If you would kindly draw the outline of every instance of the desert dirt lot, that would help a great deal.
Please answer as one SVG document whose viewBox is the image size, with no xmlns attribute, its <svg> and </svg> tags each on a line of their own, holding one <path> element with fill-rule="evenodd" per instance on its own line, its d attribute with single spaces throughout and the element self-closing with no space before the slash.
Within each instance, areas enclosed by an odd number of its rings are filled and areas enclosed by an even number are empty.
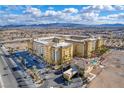
<svg viewBox="0 0 124 93">
<path fill-rule="evenodd" d="M 92 81 L 91 82 L 88 86 L 88 87 L 93 88 L 124 88 L 124 50 L 112 50 L 112 52 L 106 56 L 106 58 L 104 62 L 105 67 L 99 75 Z"/>
</svg>

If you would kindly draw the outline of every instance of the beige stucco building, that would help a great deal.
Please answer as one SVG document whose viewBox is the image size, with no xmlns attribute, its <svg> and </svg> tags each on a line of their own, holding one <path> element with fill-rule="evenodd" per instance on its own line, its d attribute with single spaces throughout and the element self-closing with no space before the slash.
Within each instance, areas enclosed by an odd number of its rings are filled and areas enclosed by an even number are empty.
<svg viewBox="0 0 124 93">
<path fill-rule="evenodd" d="M 84 57 L 86 58 L 91 57 L 91 52 L 97 49 L 98 48 L 100 48 L 103 44 L 102 39 L 99 37 L 95 37 L 81 36 L 63 35 L 58 35 L 50 37 L 45 37 L 34 39 L 32 47 L 33 53 L 39 56 L 40 57 L 41 57 L 47 62 L 51 64 L 58 64 L 69 63 L 73 58 L 74 57 Z"/>
<path fill-rule="evenodd" d="M 33 45 L 33 53 L 34 53 L 39 56 L 43 58 L 44 60 L 51 64 L 60 64 L 70 62 L 71 59 L 72 61 L 73 55 L 73 45 L 70 43 L 65 42 L 61 39 L 58 37 L 59 38 L 55 37 L 49 37 L 45 38 L 39 38 L 34 40 Z"/>
<path fill-rule="evenodd" d="M 45 37 L 37 38 L 33 39 L 33 38 L 26 39 L 20 40 L 22 39 L 12 41 L 4 42 L 3 42 L 5 47 L 11 50 L 11 48 L 16 51 L 17 50 L 27 50 L 27 48 L 29 52 L 33 53 L 42 58 L 47 62 L 51 64 L 58 64 L 69 63 L 73 58 L 74 57 L 81 57 L 88 58 L 92 56 L 92 51 L 99 49 L 103 44 L 103 39 L 99 37 L 84 36 L 68 35 L 51 35 L 51 37 Z"/>
<path fill-rule="evenodd" d="M 67 36 L 67 35 L 61 37 L 65 38 L 65 41 L 73 44 L 73 56 L 81 57 L 85 57 L 86 58 L 91 57 L 91 52 L 99 48 L 103 45 L 103 39 L 99 37 L 95 37 L 83 36 L 77 36 L 73 35 L 75 36 L 69 36 L 71 35 Z"/>
<path fill-rule="evenodd" d="M 20 40 L 22 39 L 12 41 L 10 42 L 3 42 L 5 47 L 11 50 L 11 48 L 16 51 L 17 50 L 24 50 L 28 49 L 29 52 L 33 53 L 42 58 L 47 62 L 51 64 L 56 64 L 69 63 L 73 58 L 74 57 L 82 57 L 87 58 L 91 57 L 92 53 L 92 51 L 99 49 L 103 44 L 103 39 L 99 37 L 80 36 L 72 35 L 51 35 L 51 37 L 44 37 L 32 39 L 26 39 Z"/>
</svg>

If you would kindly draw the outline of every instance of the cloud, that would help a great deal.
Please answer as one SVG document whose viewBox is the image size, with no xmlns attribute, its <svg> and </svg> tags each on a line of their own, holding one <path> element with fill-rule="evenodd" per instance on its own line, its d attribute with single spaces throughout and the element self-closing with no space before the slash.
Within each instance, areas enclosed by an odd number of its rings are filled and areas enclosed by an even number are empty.
<svg viewBox="0 0 124 93">
<path fill-rule="evenodd" d="M 92 6 L 92 9 L 98 10 L 102 10 L 105 11 L 103 10 L 110 11 L 116 10 L 110 5 L 95 5 L 97 6 Z"/>
<path fill-rule="evenodd" d="M 69 13 L 78 13 L 78 10 L 74 8 L 65 8 L 65 9 L 60 11 L 50 10 L 46 10 L 44 14 L 43 15 L 47 17 L 48 16 L 56 16 L 54 17 L 58 16 L 62 17 L 62 16 L 66 17 L 67 16 L 71 14 Z"/>
<path fill-rule="evenodd" d="M 116 10 L 124 10 L 124 5 L 117 5 L 113 6 L 115 9 Z"/>
<path fill-rule="evenodd" d="M 111 13 L 105 16 L 100 16 L 101 11 L 102 12 L 104 12 L 109 11 L 107 12 L 115 11 L 124 10 L 124 6 L 120 5 L 121 6 L 117 5 L 94 5 L 96 6 L 91 6 L 83 7 L 81 11 L 79 12 L 82 14 L 80 14 L 82 18 L 82 19 L 87 20 L 87 22 L 91 23 L 89 22 L 95 23 L 93 22 L 98 23 L 105 23 L 103 22 L 108 23 L 116 23 L 121 22 L 121 24 L 123 19 L 124 21 L 124 18 L 123 13 L 115 14 L 111 14 Z"/>
<path fill-rule="evenodd" d="M 1 16 L 7 12 L 5 11 L 0 10 L 0 16 Z"/>
<path fill-rule="evenodd" d="M 30 7 L 28 8 L 23 12 L 25 13 L 29 14 L 28 13 L 32 14 L 36 16 L 41 16 L 41 10 L 37 8 Z"/>
<path fill-rule="evenodd" d="M 57 16 L 58 14 L 58 16 L 62 14 L 62 12 L 60 11 L 48 10 L 46 12 L 45 10 L 44 16 L 47 16 L 45 17 L 50 16 Z"/>
<path fill-rule="evenodd" d="M 119 13 L 121 14 L 116 14 L 106 16 L 109 18 L 121 20 L 124 20 L 124 13 Z"/>
<path fill-rule="evenodd" d="M 95 6 L 91 6 L 83 7 L 81 11 L 82 12 L 90 12 L 95 11 L 95 12 L 108 11 L 112 11 L 116 10 L 112 7 L 114 6 L 108 5 L 93 5 Z"/>
<path fill-rule="evenodd" d="M 74 23 L 89 24 L 93 24 L 110 23 L 119 23 L 117 22 L 124 23 L 124 16 L 123 9 L 124 11 L 124 6 L 114 6 L 116 5 L 110 6 L 106 6 L 102 5 L 104 6 L 85 6 L 81 9 L 71 8 L 67 8 L 59 10 L 51 9 L 48 8 L 47 10 L 41 11 L 40 7 L 24 6 L 25 7 L 19 6 L 14 6 L 12 9 L 14 9 L 14 7 L 16 7 L 16 10 L 19 10 L 19 8 L 21 12 L 19 13 L 20 14 L 11 12 L 11 9 L 10 10 L 8 11 L 0 11 L 0 25 L 18 24 L 24 24 L 28 25 L 33 24 L 52 23 Z M 110 13 L 106 14 L 103 15 L 100 13 L 106 13 L 106 11 Z M 111 11 L 119 11 L 114 13 L 114 12 L 111 13 Z"/>
<path fill-rule="evenodd" d="M 99 14 L 99 13 L 92 11 L 93 12 L 89 12 L 83 13 L 81 15 L 82 19 L 89 20 L 89 21 L 93 21 L 94 19 L 94 21 L 98 18 Z"/>
<path fill-rule="evenodd" d="M 117 14 L 113 14 L 105 16 L 101 16 L 99 17 L 98 18 L 97 22 L 103 24 L 110 24 L 119 23 L 124 24 L 124 13 L 121 13 Z"/>
<path fill-rule="evenodd" d="M 44 19 L 48 20 L 48 19 L 53 22 L 62 22 L 66 23 L 67 22 L 72 23 L 70 22 L 76 23 L 74 22 L 79 22 L 81 19 L 80 15 L 77 15 L 76 13 L 79 11 L 77 9 L 71 8 L 67 8 L 65 9 L 60 11 L 50 10 L 45 11 L 45 12 L 42 17 L 42 21 L 44 16 L 45 17 L 47 17 Z M 75 14 L 74 16 L 73 13 L 75 13 Z"/>
<path fill-rule="evenodd" d="M 78 13 L 78 9 L 74 8 L 65 8 L 63 11 L 63 12 L 68 13 Z"/>
<path fill-rule="evenodd" d="M 82 11 L 86 12 L 95 11 L 101 12 L 102 11 L 113 11 L 124 10 L 124 5 L 93 5 L 91 6 L 84 7 L 83 6 Z"/>
</svg>

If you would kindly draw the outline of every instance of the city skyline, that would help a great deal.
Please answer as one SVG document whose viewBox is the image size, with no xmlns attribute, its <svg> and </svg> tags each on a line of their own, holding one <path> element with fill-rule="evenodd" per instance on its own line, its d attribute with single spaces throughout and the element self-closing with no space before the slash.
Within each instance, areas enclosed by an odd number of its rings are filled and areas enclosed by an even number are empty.
<svg viewBox="0 0 124 93">
<path fill-rule="evenodd" d="M 9 6 L 0 6 L 0 26 L 9 25 L 24 25 L 41 24 L 58 23 L 68 23 L 85 24 L 91 25 L 102 24 L 113 24 L 117 23 L 124 24 L 124 6 L 122 5 L 38 5 L 32 6 L 26 5 L 28 6 L 21 5 L 17 6 L 13 5 Z"/>
</svg>

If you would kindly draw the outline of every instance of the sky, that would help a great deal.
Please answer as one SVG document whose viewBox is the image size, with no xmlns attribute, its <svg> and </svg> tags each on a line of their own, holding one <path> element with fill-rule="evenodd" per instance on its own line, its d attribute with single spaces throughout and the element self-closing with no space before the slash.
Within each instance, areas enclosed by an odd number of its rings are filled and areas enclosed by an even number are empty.
<svg viewBox="0 0 124 93">
<path fill-rule="evenodd" d="M 59 23 L 67 23 L 84 24 L 88 25 L 105 24 L 113 24 L 117 23 L 124 24 L 124 5 L 50 5 L 37 5 L 33 6 L 29 5 L 9 5 L 10 6 L 1 5 L 0 8 L 0 26 L 9 25 L 24 25 L 41 24 Z"/>
</svg>

